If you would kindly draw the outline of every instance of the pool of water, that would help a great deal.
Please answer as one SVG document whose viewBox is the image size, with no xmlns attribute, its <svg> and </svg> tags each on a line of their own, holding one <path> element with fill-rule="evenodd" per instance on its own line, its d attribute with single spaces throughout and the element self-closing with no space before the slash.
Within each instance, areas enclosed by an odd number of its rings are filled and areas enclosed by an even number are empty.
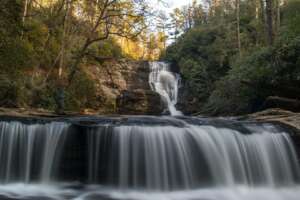
<svg viewBox="0 0 300 200">
<path fill-rule="evenodd" d="M 103 187 L 98 185 L 92 185 L 86 186 L 78 184 L 63 184 L 55 185 L 25 184 L 16 184 L 0 185 L 0 199 L 3 200 L 299 200 L 300 194 L 300 186 L 294 186 L 286 188 L 274 188 L 258 187 L 252 188 L 244 186 L 239 186 L 223 188 L 205 188 L 194 190 L 187 190 L 167 192 L 135 190 L 122 190 L 120 189 Z"/>
</svg>

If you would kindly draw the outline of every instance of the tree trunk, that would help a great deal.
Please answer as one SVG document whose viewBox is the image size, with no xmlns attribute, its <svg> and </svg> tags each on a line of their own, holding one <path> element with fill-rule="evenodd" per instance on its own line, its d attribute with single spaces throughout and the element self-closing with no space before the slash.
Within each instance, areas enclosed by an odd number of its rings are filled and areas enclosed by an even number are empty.
<svg viewBox="0 0 300 200">
<path fill-rule="evenodd" d="M 29 0 L 25 0 L 24 10 L 22 18 L 23 25 L 25 21 L 25 19 L 26 17 L 28 12 Z"/>
<path fill-rule="evenodd" d="M 67 33 L 68 29 L 67 28 L 71 5 L 70 1 L 66 1 L 62 2 L 65 4 L 65 15 L 63 19 L 63 32 L 61 44 L 61 53 L 59 62 L 58 77 L 58 86 L 56 96 L 56 101 L 57 107 L 56 112 L 59 114 L 64 114 L 65 108 L 65 103 L 64 105 L 65 99 L 65 84 L 62 76 L 63 74 L 63 68 L 65 64 L 65 53 L 66 45 Z"/>
<path fill-rule="evenodd" d="M 258 20 L 259 18 L 259 0 L 255 0 L 255 19 Z"/>
<path fill-rule="evenodd" d="M 65 16 L 63 20 L 63 32 L 61 44 L 61 54 L 59 66 L 58 75 L 60 79 L 62 78 L 62 74 L 63 70 L 65 55 L 65 50 L 67 31 L 67 23 L 69 15 L 69 11 L 70 7 L 69 1 L 66 1 L 65 7 L 66 11 Z"/>
<path fill-rule="evenodd" d="M 267 17 L 266 21 L 267 33 L 268 43 L 270 46 L 273 45 L 274 41 L 274 30 L 273 23 L 274 25 L 273 14 L 273 0 L 266 0 L 266 13 Z"/>
<path fill-rule="evenodd" d="M 236 30 L 237 32 L 237 43 L 239 55 L 241 58 L 241 46 L 240 31 L 240 0 L 236 0 L 236 18 L 237 28 L 236 26 L 237 30 Z"/>
<path fill-rule="evenodd" d="M 261 23 L 263 27 L 261 31 L 262 32 L 262 36 L 264 43 L 267 39 L 267 27 L 266 20 L 267 22 L 266 18 L 265 5 L 265 0 L 259 0 L 260 4 L 261 18 Z"/>
<path fill-rule="evenodd" d="M 277 35 L 280 29 L 281 20 L 280 17 L 281 19 L 280 8 L 281 0 L 276 0 L 276 33 Z"/>
<path fill-rule="evenodd" d="M 288 1 L 289 0 L 281 0 L 283 1 L 283 5 L 286 6 Z"/>
<path fill-rule="evenodd" d="M 265 5 L 264 0 L 260 0 L 261 13 L 261 17 L 262 23 L 264 26 L 266 22 L 266 20 Z"/>
</svg>

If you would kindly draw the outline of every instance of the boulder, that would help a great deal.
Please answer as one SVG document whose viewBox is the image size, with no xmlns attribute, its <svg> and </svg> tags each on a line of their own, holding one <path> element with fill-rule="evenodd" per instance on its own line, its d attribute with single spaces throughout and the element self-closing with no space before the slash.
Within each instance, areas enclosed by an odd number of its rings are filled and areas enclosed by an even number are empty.
<svg viewBox="0 0 300 200">
<path fill-rule="evenodd" d="M 245 117 L 239 119 L 250 119 L 258 121 L 267 122 L 279 123 L 287 126 L 295 130 L 295 134 L 296 132 L 300 137 L 300 113 L 293 112 L 277 108 L 275 109 L 269 109 L 259 112 L 248 115 Z"/>
<path fill-rule="evenodd" d="M 116 101 L 116 109 L 119 114 L 134 115 L 159 115 L 163 112 L 164 108 L 163 102 L 161 100 L 160 95 L 150 90 L 137 89 L 135 90 L 125 90 L 121 92 Z"/>
<path fill-rule="evenodd" d="M 300 118 L 300 113 L 293 112 L 277 108 L 278 109 L 270 109 L 260 112 L 251 114 L 246 117 L 247 120 L 251 119 L 257 121 L 265 122 L 269 122 L 277 124 L 280 124 L 288 130 L 290 131 L 286 132 L 289 134 L 291 139 L 293 142 L 298 159 L 300 159 Z"/>
</svg>

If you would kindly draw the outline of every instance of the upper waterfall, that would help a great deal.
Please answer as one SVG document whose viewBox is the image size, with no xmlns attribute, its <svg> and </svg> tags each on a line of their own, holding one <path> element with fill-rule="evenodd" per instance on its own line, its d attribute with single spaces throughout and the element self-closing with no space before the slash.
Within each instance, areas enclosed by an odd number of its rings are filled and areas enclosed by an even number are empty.
<svg viewBox="0 0 300 200">
<path fill-rule="evenodd" d="M 174 116 L 178 116 L 183 114 L 175 108 L 176 105 L 178 101 L 178 89 L 180 85 L 180 81 L 181 79 L 179 74 L 171 72 L 170 69 L 169 64 L 168 64 L 164 62 L 150 62 L 150 67 L 149 82 L 151 89 L 159 94 L 164 102 L 165 102 L 171 115 Z"/>
</svg>

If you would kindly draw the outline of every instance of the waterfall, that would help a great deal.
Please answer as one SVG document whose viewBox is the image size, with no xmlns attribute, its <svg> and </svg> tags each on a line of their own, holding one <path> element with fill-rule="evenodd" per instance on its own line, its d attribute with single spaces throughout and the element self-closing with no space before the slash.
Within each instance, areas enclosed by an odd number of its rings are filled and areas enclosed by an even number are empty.
<svg viewBox="0 0 300 200">
<path fill-rule="evenodd" d="M 164 62 L 150 62 L 150 67 L 149 82 L 151 89 L 159 94 L 167 106 L 168 109 L 171 115 L 174 116 L 182 115 L 182 113 L 176 109 L 176 105 L 178 100 L 178 90 L 180 82 L 180 75 L 175 73 L 171 72 L 168 64 Z"/>
<path fill-rule="evenodd" d="M 98 155 L 95 159 L 94 155 L 90 157 L 90 165 L 97 166 L 91 174 L 96 175 L 102 173 L 99 169 L 104 157 L 109 159 L 104 161 L 109 164 L 109 168 L 103 171 L 109 184 L 117 186 L 121 188 L 144 188 L 158 190 L 193 189 L 203 186 L 220 186 L 231 187 L 235 185 L 260 186 L 258 185 L 271 187 L 283 185 L 294 185 L 299 177 L 299 168 L 296 155 L 289 137 L 286 133 L 273 133 L 266 128 L 255 127 L 255 133 L 244 135 L 237 131 L 226 128 L 218 128 L 210 126 L 200 126 L 190 125 L 184 128 L 180 128 L 169 126 L 158 127 L 136 126 L 127 126 L 115 127 L 108 129 L 103 127 L 93 132 L 93 139 L 94 147 L 91 143 L 92 151 L 90 154 Z"/>
<path fill-rule="evenodd" d="M 58 123 L 56 122 L 48 124 L 40 124 L 28 125 L 17 122 L 0 122 L 0 182 L 7 183 L 18 181 L 26 183 L 33 181 L 46 182 L 50 182 L 57 161 L 59 145 L 63 145 L 63 137 L 67 130 L 67 125 L 64 123 Z"/>
<path fill-rule="evenodd" d="M 192 199 L 263 200 L 271 196 L 281 200 L 296 200 L 300 194 L 298 189 L 300 178 L 300 171 L 298 157 L 290 136 L 283 128 L 270 124 L 261 124 L 237 122 L 229 120 L 210 120 L 187 117 L 182 118 L 162 117 L 128 117 L 124 118 L 99 118 L 73 119 L 66 122 L 25 123 L 12 121 L 8 122 L 0 122 L 0 194 L 25 193 L 29 195 L 50 195 L 52 200 L 54 194 L 58 195 L 57 199 L 66 199 L 59 194 L 74 196 L 74 200 L 86 200 L 104 197 L 111 199 L 177 199 Z M 87 184 L 87 190 L 65 190 L 64 182 L 79 182 Z M 122 193 L 122 191 L 132 191 L 129 193 Z"/>
</svg>

